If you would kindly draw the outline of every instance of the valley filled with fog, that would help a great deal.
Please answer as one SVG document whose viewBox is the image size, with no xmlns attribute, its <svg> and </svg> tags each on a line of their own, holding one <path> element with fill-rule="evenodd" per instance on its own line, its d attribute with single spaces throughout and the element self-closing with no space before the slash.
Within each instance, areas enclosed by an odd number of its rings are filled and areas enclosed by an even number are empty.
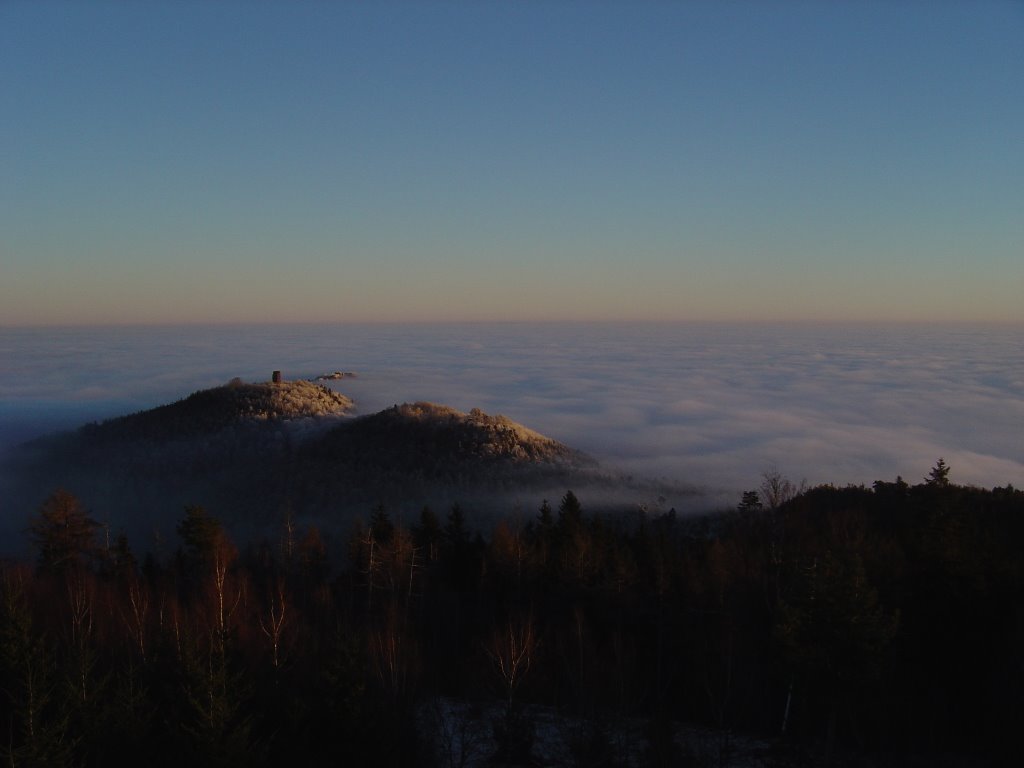
<svg viewBox="0 0 1024 768">
<path fill-rule="evenodd" d="M 355 401 L 357 412 L 367 415 L 397 403 L 427 401 L 504 415 L 597 458 L 606 467 L 701 488 L 711 504 L 732 504 L 741 490 L 757 486 L 761 472 L 770 467 L 808 483 L 866 483 L 900 474 L 915 482 L 940 455 L 953 467 L 955 481 L 986 486 L 1024 482 L 1018 427 L 1024 422 L 1024 363 L 1017 329 L 1010 326 L 858 326 L 667 324 L 577 324 L 203 326 L 1 330 L 0 451 L 41 434 L 160 405 L 240 376 L 245 381 L 268 380 L 272 370 L 282 370 L 286 379 L 310 378 L 339 369 L 357 374 L 329 384 Z"/>
</svg>

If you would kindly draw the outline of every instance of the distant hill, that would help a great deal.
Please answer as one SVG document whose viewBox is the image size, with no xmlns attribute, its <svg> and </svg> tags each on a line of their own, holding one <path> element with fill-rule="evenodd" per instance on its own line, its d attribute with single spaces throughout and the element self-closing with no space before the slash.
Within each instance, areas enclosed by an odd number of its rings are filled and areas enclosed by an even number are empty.
<svg viewBox="0 0 1024 768">
<path fill-rule="evenodd" d="M 321 520 L 346 518 L 377 503 L 392 505 L 491 499 L 510 492 L 585 485 L 596 477 L 597 464 L 589 457 L 514 421 L 474 409 L 469 414 L 428 402 L 398 405 L 372 415 L 355 418 L 352 400 L 323 386 L 305 381 L 247 384 L 236 380 L 224 386 L 200 391 L 174 403 L 95 424 L 29 444 L 17 454 L 7 474 L 18 478 L 18 497 L 29 512 L 54 487 L 67 487 L 85 500 L 97 516 L 150 525 L 179 516 L 184 503 L 202 503 L 227 522 L 258 525 L 278 518 L 285 507 L 300 515 Z"/>
<path fill-rule="evenodd" d="M 283 421 L 346 415 L 353 410 L 354 404 L 349 398 L 326 387 L 301 380 L 276 383 L 244 383 L 236 379 L 224 386 L 198 391 L 179 401 L 149 410 L 84 427 L 82 431 L 89 440 L 131 439 L 164 440 L 185 438 L 214 433 L 233 426 L 272 421 Z"/>
<path fill-rule="evenodd" d="M 361 505 L 382 502 L 393 506 L 436 499 L 478 498 L 575 483 L 577 487 L 594 481 L 598 464 L 588 456 L 501 416 L 490 416 L 476 409 L 467 414 L 442 405 L 421 402 L 394 406 L 378 413 L 343 422 L 299 446 L 290 481 L 289 497 L 300 500 L 302 508 L 327 510 L 346 499 Z"/>
<path fill-rule="evenodd" d="M 358 464 L 385 464 L 395 469 L 414 471 L 434 470 L 442 474 L 455 465 L 478 464 L 480 469 L 492 470 L 496 464 L 509 466 L 545 463 L 563 465 L 585 465 L 594 463 L 579 452 L 502 416 L 489 416 L 476 408 L 467 414 L 446 406 L 423 402 L 397 405 L 376 414 L 357 419 L 332 430 L 308 447 L 307 454 Z"/>
</svg>

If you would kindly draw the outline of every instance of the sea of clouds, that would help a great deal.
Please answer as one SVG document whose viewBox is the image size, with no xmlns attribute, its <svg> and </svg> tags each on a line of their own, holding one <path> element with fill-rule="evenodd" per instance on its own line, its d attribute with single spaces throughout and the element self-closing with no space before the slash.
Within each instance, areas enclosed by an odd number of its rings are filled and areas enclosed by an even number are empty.
<svg viewBox="0 0 1024 768">
<path fill-rule="evenodd" d="M 857 326 L 656 324 L 463 324 L 455 325 L 265 325 L 47 329 L 0 329 L 0 451 L 45 433 L 166 403 L 239 376 L 246 380 L 268 380 L 272 370 L 281 369 L 286 378 L 306 378 L 336 370 L 355 371 L 359 377 L 331 383 L 355 400 L 362 414 L 397 403 L 423 400 L 502 414 L 590 454 L 612 469 L 699 487 L 712 504 L 733 503 L 743 489 L 758 487 L 761 472 L 773 466 L 795 481 L 868 484 L 877 479 L 919 481 L 941 455 L 952 468 L 951 478 L 958 483 L 1024 486 L 1024 359 L 1019 326 Z"/>
</svg>

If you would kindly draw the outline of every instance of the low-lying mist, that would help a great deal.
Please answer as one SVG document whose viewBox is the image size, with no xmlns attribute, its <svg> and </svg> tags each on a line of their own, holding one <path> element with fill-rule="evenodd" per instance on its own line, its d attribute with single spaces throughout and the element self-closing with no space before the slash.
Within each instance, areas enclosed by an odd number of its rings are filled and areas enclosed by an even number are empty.
<svg viewBox="0 0 1024 768">
<path fill-rule="evenodd" d="M 1024 356 L 1020 355 L 1018 327 L 841 327 L 717 325 L 506 325 L 246 326 L 0 330 L 0 451 L 42 434 L 163 404 L 232 379 L 268 380 L 272 370 L 282 370 L 286 379 L 311 377 L 341 369 L 358 374 L 329 384 L 354 399 L 359 413 L 368 414 L 397 403 L 424 400 L 506 416 L 597 458 L 608 471 L 700 490 L 707 508 L 735 503 L 742 489 L 757 487 L 762 470 L 772 465 L 796 480 L 844 484 L 904 476 L 916 482 L 940 455 L 952 466 L 955 482 L 990 486 L 1024 483 L 1019 427 L 1024 421 Z M 9 520 L 22 519 L 30 510 L 12 509 L 8 500 L 1 513 Z M 539 499 L 513 501 L 533 512 Z"/>
</svg>

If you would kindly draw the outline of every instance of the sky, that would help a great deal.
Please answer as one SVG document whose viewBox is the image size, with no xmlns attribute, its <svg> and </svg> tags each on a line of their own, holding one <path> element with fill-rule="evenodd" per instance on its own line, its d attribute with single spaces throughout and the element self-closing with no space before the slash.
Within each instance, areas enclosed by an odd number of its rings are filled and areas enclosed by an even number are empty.
<svg viewBox="0 0 1024 768">
<path fill-rule="evenodd" d="M 61 3 L 0 0 L 0 325 L 264 322 L 599 320 L 1024 322 L 1024 2 L 521 3 Z"/>
</svg>

